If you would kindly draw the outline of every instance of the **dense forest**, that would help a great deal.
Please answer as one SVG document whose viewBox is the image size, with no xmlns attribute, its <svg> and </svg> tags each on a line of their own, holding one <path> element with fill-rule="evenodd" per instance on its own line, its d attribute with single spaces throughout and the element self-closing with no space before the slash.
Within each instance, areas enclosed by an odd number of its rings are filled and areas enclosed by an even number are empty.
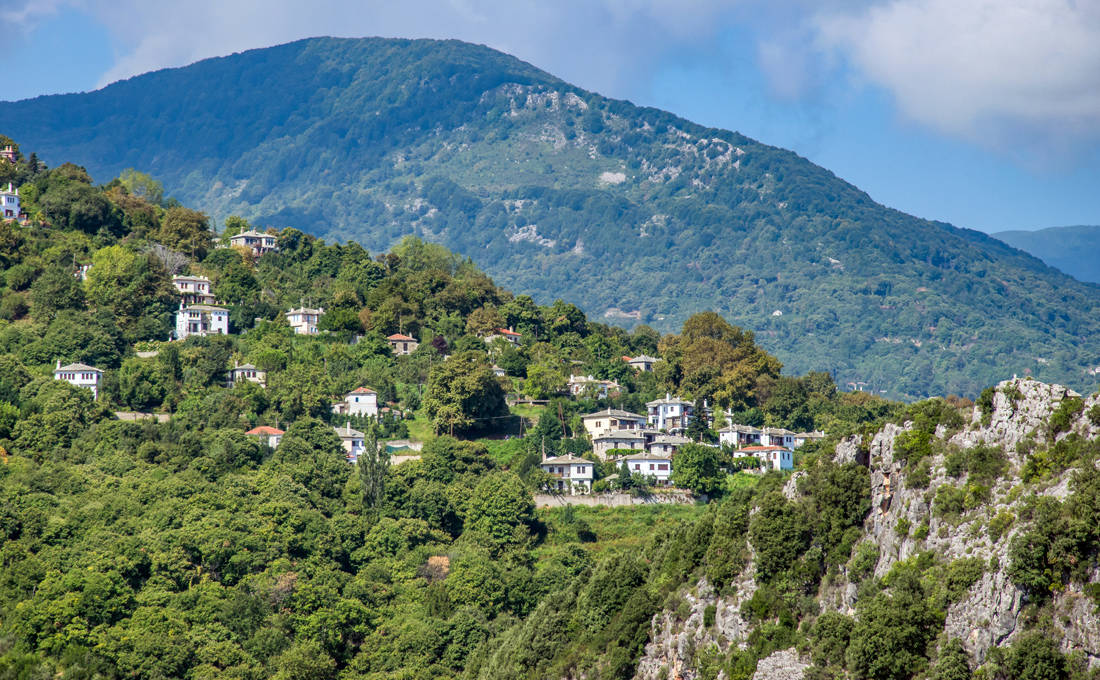
<svg viewBox="0 0 1100 680">
<path fill-rule="evenodd" d="M 52 163 L 76 160 L 103 182 L 132 166 L 151 173 L 174 195 L 222 220 L 234 213 L 262 226 L 289 227 L 340 242 L 356 241 L 376 251 L 388 250 L 410 233 L 469 257 L 503 284 L 545 306 L 562 297 L 606 322 L 672 332 L 694 313 L 713 310 L 737 326 L 755 329 L 757 343 L 795 373 L 826 369 L 841 386 L 860 385 L 898 400 L 955 392 L 973 398 L 987 385 L 1017 373 L 1086 389 L 1096 382 L 1099 292 L 986 235 L 920 219 L 875 204 L 866 194 L 794 154 L 729 131 L 704 128 L 663 112 L 585 92 L 505 54 L 455 41 L 311 39 L 140 76 L 93 92 L 0 104 L 0 125 Z"/>
</svg>

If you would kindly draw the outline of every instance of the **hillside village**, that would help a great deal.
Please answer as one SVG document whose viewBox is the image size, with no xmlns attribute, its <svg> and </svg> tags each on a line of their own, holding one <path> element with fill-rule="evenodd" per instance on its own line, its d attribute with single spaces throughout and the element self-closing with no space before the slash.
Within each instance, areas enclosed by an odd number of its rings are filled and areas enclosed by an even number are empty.
<svg viewBox="0 0 1100 680">
<path fill-rule="evenodd" d="M 133 170 L 99 186 L 78 165 L 47 166 L 12 143 L 0 166 L 12 212 L 0 224 L 0 676 L 23 680 L 49 677 L 418 680 L 754 678 L 863 678 L 902 680 L 927 671 L 938 678 L 1086 678 L 1100 663 L 1096 636 L 1100 402 L 1032 381 L 1007 381 L 972 400 L 953 395 L 904 406 L 863 392 L 841 392 L 828 371 L 792 376 L 747 332 L 713 313 L 695 314 L 674 334 L 596 324 L 566 300 L 547 304 L 501 289 L 469 260 L 411 236 L 375 255 L 353 242 L 333 245 L 291 227 L 272 231 L 231 216 L 216 231 L 206 215 L 172 201 L 153 178 Z"/>
</svg>

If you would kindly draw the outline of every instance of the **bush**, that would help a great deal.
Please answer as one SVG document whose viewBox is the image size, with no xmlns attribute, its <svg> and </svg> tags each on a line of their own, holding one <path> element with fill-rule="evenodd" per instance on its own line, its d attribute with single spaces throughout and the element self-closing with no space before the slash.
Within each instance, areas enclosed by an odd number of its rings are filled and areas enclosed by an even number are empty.
<svg viewBox="0 0 1100 680">
<path fill-rule="evenodd" d="M 858 582 L 873 574 L 876 566 L 879 560 L 880 554 L 878 547 L 874 543 L 868 542 L 864 542 L 859 545 L 855 554 L 849 563 L 849 578 L 853 581 Z"/>
<path fill-rule="evenodd" d="M 940 517 L 956 517 L 962 513 L 965 507 L 967 494 L 965 490 L 949 484 L 943 484 L 937 490 L 933 503 L 933 509 L 936 515 Z"/>
<path fill-rule="evenodd" d="M 1015 518 L 1011 513 L 1002 511 L 991 519 L 987 527 L 987 533 L 992 543 L 996 543 L 1001 539 L 1011 526 Z"/>
<path fill-rule="evenodd" d="M 1061 680 L 1069 678 L 1069 668 L 1066 657 L 1060 652 L 1054 638 L 1039 631 L 1032 631 L 1022 636 L 1015 642 L 1007 653 L 1004 666 L 1008 676 L 1014 680 Z"/>
<path fill-rule="evenodd" d="M 1065 397 L 1051 416 L 1049 423 L 1050 435 L 1052 438 L 1063 432 L 1068 431 L 1072 426 L 1073 421 L 1078 414 L 1083 410 L 1084 404 L 1083 400 L 1076 397 Z"/>
</svg>

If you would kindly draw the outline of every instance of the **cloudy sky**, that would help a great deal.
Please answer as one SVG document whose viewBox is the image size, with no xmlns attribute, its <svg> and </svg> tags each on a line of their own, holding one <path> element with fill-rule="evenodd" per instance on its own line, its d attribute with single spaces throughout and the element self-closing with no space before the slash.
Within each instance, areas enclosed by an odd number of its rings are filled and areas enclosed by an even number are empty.
<svg viewBox="0 0 1100 680">
<path fill-rule="evenodd" d="M 1100 0 L 543 0 L 314 0 L 308 3 L 288 0 L 0 0 L 0 24 L 9 30 L 0 51 L 0 100 L 92 89 L 147 71 L 314 35 L 460 38 L 507 51 L 581 87 L 670 111 L 704 124 L 736 130 L 767 143 L 790 148 L 868 191 L 878 201 L 920 216 L 987 231 L 1075 224 L 1100 224 Z"/>
</svg>

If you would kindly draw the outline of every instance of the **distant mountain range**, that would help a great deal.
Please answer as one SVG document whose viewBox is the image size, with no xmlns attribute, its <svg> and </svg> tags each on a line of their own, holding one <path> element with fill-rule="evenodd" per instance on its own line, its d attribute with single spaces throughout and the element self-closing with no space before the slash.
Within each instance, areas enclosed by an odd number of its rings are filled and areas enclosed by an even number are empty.
<svg viewBox="0 0 1100 680">
<path fill-rule="evenodd" d="M 131 78 L 94 92 L 0 103 L 0 129 L 51 164 L 74 158 L 104 182 L 129 166 L 154 174 L 171 193 L 220 219 L 235 212 L 263 225 L 297 227 L 329 238 L 357 240 L 378 251 L 412 232 L 469 256 L 506 286 L 547 303 L 557 297 L 580 303 L 588 313 L 625 326 L 643 322 L 671 332 L 691 313 L 708 308 L 757 333 L 757 340 L 795 372 L 831 370 L 839 381 L 900 397 L 954 393 L 971 394 L 1016 372 L 1082 387 L 1096 382 L 1088 370 L 1100 364 L 1100 286 L 1081 283 L 984 234 L 913 217 L 877 204 L 862 191 L 791 152 L 768 146 L 731 131 L 705 128 L 662 111 L 636 106 L 579 89 L 509 55 L 462 42 L 320 38 L 252 51 Z"/>
<path fill-rule="evenodd" d="M 1034 231 L 1005 231 L 992 234 L 997 238 L 1036 257 L 1081 281 L 1100 283 L 1100 226 L 1067 226 L 1046 228 Z"/>
</svg>

